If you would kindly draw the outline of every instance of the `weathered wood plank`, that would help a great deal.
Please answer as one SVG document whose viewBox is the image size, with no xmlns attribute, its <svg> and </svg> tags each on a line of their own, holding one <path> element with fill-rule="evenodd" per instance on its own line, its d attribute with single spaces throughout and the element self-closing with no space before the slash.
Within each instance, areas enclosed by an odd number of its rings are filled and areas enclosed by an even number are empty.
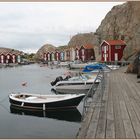
<svg viewBox="0 0 140 140">
<path fill-rule="evenodd" d="M 107 118 L 106 133 L 106 137 L 107 139 L 111 138 L 115 138 L 115 127 L 114 116 L 113 105 L 112 92 L 112 88 L 111 83 L 110 85 L 108 81 L 108 88 L 107 86 L 108 90 L 108 101 L 107 114 Z"/>
<path fill-rule="evenodd" d="M 124 120 L 124 122 L 126 127 L 124 128 L 128 129 L 126 128 L 128 124 L 129 123 L 129 126 L 131 122 L 131 126 L 132 124 L 131 132 L 131 136 L 127 133 L 129 133 L 126 129 L 127 137 L 129 138 L 133 138 L 133 134 L 134 134 L 134 138 L 138 138 L 139 134 L 139 131 L 140 129 L 137 127 L 140 126 L 138 119 L 135 112 L 134 111 L 133 105 L 131 103 L 131 99 L 129 95 L 133 93 L 130 93 L 129 88 L 129 86 L 125 81 L 124 84 L 120 84 L 121 89 L 123 89 L 123 95 L 122 93 L 126 106 L 126 108 L 128 112 L 128 114 L 130 118 L 130 122 L 125 122 Z M 126 80 L 124 79 L 126 78 L 122 77 L 121 76 L 122 80 Z"/>
<path fill-rule="evenodd" d="M 93 114 L 89 127 L 87 131 L 87 134 L 85 138 L 95 138 L 96 132 L 97 127 L 99 118 L 100 110 L 100 104 L 99 107 L 96 107 L 94 112 L 93 113 Z"/>
<path fill-rule="evenodd" d="M 89 124 L 94 125 L 94 124 L 95 123 L 91 124 L 91 120 L 93 117 L 92 118 L 95 108 L 96 110 L 96 106 L 98 108 L 101 104 L 101 102 L 102 94 L 98 93 L 95 93 L 94 97 L 93 95 L 93 99 L 88 111 L 86 116 L 83 121 L 77 135 L 77 138 L 85 138 L 87 136 L 88 138 L 87 133 L 89 134 L 88 129 L 90 132 L 90 130 L 89 126 L 91 127 L 93 126 L 90 126 L 91 125 Z"/>
<path fill-rule="evenodd" d="M 122 118 L 121 113 L 119 102 L 120 102 L 119 97 L 119 92 L 118 85 L 117 87 L 118 81 L 116 79 L 117 73 L 113 73 L 112 75 L 111 73 L 111 83 L 110 81 L 112 88 L 112 92 L 111 90 L 113 97 L 113 106 L 114 112 L 115 128 L 115 138 L 126 138 L 126 136 L 123 122 Z"/>
<path fill-rule="evenodd" d="M 100 93 L 97 93 L 101 96 L 95 97 L 94 96 L 93 102 L 95 109 L 92 116 L 91 121 L 89 125 L 89 127 L 87 131 L 87 134 L 85 138 L 95 138 L 96 133 L 97 129 L 97 127 L 99 119 L 100 110 L 102 105 L 102 96 L 104 96 Z M 96 97 L 96 101 L 95 99 Z"/>
<path fill-rule="evenodd" d="M 106 94 L 103 95 L 103 97 L 96 95 L 97 97 L 93 100 L 94 102 L 92 105 L 92 111 L 91 109 L 90 120 L 89 117 L 87 122 L 87 119 L 84 123 L 89 123 L 85 125 L 84 126 L 84 135 L 80 135 L 83 137 L 77 137 L 80 138 L 128 138 L 126 139 L 135 138 L 140 138 L 140 86 L 137 82 L 135 75 L 127 74 L 124 73 L 125 69 L 122 69 L 111 72 L 108 79 L 109 79 L 109 83 L 108 83 L 106 88 L 105 91 Z"/>
<path fill-rule="evenodd" d="M 96 133 L 95 138 L 105 138 L 105 133 L 106 119 L 106 110 L 105 103 L 102 103 L 102 105 L 100 109 L 100 113 L 98 122 L 97 129 Z"/>
<path fill-rule="evenodd" d="M 135 138 L 135 136 L 133 128 L 131 121 L 129 117 L 129 115 L 127 111 L 126 106 L 124 101 L 121 101 L 120 104 L 121 108 L 121 112 L 124 125 L 126 136 L 126 138 Z"/>
<path fill-rule="evenodd" d="M 98 124 L 95 138 L 105 138 L 106 136 L 106 128 L 107 118 L 107 114 L 108 100 L 108 92 L 109 80 L 106 80 L 106 87 L 104 91 L 102 101 L 102 105 L 100 109 L 100 114 Z"/>
<path fill-rule="evenodd" d="M 135 137 L 138 138 L 139 138 L 140 134 L 140 123 L 134 110 L 132 103 L 131 103 L 127 94 L 127 92 L 124 92 L 124 97 L 126 101 L 127 110 L 128 110 L 130 117 L 131 121 L 134 131 Z"/>
</svg>

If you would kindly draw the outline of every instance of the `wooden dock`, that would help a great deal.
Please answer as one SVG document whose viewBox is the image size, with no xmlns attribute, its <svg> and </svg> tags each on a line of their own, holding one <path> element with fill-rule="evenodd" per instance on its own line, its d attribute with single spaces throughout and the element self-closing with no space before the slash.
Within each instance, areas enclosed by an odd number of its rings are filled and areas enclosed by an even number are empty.
<svg viewBox="0 0 140 140">
<path fill-rule="evenodd" d="M 126 138 L 129 139 L 136 138 L 140 138 L 140 83 L 137 82 L 137 75 L 124 73 L 126 69 L 126 66 L 125 68 L 121 68 L 118 70 L 113 71 L 107 75 L 106 86 L 105 90 L 103 94 L 95 94 L 93 101 L 90 105 L 89 109 L 85 117 L 82 122 L 81 127 L 77 135 L 77 138 L 95 138 L 114 139 L 112 138 L 122 139 Z"/>
</svg>

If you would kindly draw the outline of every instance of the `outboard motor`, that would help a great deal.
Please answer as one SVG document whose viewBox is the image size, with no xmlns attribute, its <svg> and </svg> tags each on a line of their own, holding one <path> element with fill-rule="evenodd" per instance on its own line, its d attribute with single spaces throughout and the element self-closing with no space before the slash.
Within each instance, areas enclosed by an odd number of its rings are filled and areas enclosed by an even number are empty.
<svg viewBox="0 0 140 140">
<path fill-rule="evenodd" d="M 67 80 L 72 77 L 69 75 L 67 76 L 62 80 Z"/>
<path fill-rule="evenodd" d="M 63 80 L 62 76 L 60 76 L 56 78 L 54 82 L 53 80 L 51 83 L 52 86 L 56 85 L 56 83 Z"/>
</svg>

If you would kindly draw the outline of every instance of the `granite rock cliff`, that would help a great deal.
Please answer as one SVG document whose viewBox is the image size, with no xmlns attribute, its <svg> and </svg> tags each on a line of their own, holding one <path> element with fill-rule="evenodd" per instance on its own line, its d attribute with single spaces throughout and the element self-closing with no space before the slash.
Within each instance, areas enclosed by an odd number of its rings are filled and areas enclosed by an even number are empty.
<svg viewBox="0 0 140 140">
<path fill-rule="evenodd" d="M 130 56 L 133 56 L 140 48 L 140 9 L 140 2 L 133 1 L 129 1 L 121 5 L 114 6 L 111 10 L 105 17 L 102 21 L 101 24 L 96 31 L 96 33 L 98 36 L 99 43 L 101 43 L 102 40 L 115 39 L 120 39 L 124 40 L 127 44 L 127 46 L 125 50 L 124 51 L 124 56 L 123 58 L 127 60 L 130 59 L 131 61 L 131 57 L 133 60 L 134 58 Z"/>
</svg>

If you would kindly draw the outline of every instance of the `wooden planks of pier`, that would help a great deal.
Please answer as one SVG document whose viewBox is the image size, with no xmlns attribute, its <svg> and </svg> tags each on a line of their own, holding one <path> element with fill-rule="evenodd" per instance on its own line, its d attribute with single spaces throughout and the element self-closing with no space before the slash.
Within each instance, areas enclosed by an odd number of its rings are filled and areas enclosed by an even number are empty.
<svg viewBox="0 0 140 140">
<path fill-rule="evenodd" d="M 104 93 L 102 94 L 95 95 L 93 101 L 90 106 L 89 110 L 84 119 L 82 122 L 81 127 L 77 135 L 77 138 L 108 138 L 106 139 L 113 138 L 121 139 L 128 138 L 126 139 L 136 138 L 140 138 L 140 83 L 137 83 L 137 75 L 124 73 L 126 69 L 126 67 L 118 70 L 112 71 L 108 76 L 106 82 L 106 87 Z"/>
</svg>

